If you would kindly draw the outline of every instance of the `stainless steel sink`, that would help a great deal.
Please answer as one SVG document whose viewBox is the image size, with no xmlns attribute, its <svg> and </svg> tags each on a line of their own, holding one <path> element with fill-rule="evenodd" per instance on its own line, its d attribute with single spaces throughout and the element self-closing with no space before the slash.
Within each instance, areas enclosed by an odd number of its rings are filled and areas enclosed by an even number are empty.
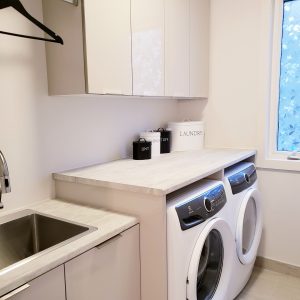
<svg viewBox="0 0 300 300">
<path fill-rule="evenodd" d="M 47 253 L 87 234 L 92 231 L 96 230 L 96 228 L 71 222 L 58 218 L 56 218 L 30 210 L 25 210 L 14 214 L 0 218 L 0 275 L 9 271 L 9 270 Z"/>
</svg>

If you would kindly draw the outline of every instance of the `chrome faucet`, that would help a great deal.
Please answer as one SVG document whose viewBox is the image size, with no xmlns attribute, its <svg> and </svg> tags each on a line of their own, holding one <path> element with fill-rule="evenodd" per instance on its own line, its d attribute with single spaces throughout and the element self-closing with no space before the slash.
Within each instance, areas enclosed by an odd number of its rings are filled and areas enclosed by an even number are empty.
<svg viewBox="0 0 300 300">
<path fill-rule="evenodd" d="M 11 187 L 10 183 L 9 172 L 7 164 L 4 156 L 2 152 L 0 150 L 0 209 L 4 208 L 3 207 L 3 205 L 1 201 L 2 195 L 3 193 L 7 193 L 11 192 Z"/>
</svg>

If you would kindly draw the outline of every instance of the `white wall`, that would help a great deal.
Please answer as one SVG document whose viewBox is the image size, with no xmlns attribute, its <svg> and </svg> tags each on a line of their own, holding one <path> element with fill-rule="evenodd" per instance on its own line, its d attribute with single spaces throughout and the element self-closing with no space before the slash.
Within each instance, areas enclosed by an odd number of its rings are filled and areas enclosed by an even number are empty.
<svg viewBox="0 0 300 300">
<path fill-rule="evenodd" d="M 260 12 L 260 0 L 228 0 L 224 1 L 216 0 L 211 0 L 212 15 L 211 32 L 211 43 L 210 52 L 211 56 L 210 67 L 210 97 L 207 108 L 205 112 L 205 119 L 207 123 L 206 130 L 207 135 L 206 140 L 207 145 L 229 147 L 252 147 L 256 145 L 257 141 L 257 121 L 256 117 L 258 109 L 258 101 L 260 97 L 259 84 L 259 68 L 258 64 L 260 53 L 259 35 L 261 31 Z"/>
<path fill-rule="evenodd" d="M 269 69 L 271 30 L 272 0 L 212 0 L 211 53 L 210 98 L 203 113 L 206 124 L 206 145 L 211 147 L 242 148 L 262 148 L 260 144 L 264 128 L 262 121 L 266 121 L 266 117 L 262 113 L 268 100 L 269 79 L 268 75 Z M 258 174 L 260 187 L 262 192 L 264 212 L 264 230 L 259 255 L 294 265 L 300 266 L 300 242 L 297 231 L 300 227 L 300 198 L 299 173 L 269 170 L 260 170 Z"/>
<path fill-rule="evenodd" d="M 261 170 L 258 172 L 260 188 L 262 195 L 264 214 L 264 235 L 263 233 L 259 254 L 263 256 L 297 266 L 300 266 L 300 242 L 299 238 L 300 218 L 299 214 L 300 210 L 300 196 L 299 173 L 267 170 Z"/>
<path fill-rule="evenodd" d="M 98 97 L 89 98 L 69 97 L 47 97 L 46 65 L 44 43 L 39 41 L 35 41 L 0 35 L 0 114 L 1 118 L 0 133 L 0 148 L 6 156 L 11 176 L 12 192 L 3 196 L 3 200 L 6 210 L 16 208 L 32 202 L 41 200 L 51 197 L 52 188 L 51 173 L 57 171 L 108 161 L 124 157 L 130 154 L 132 141 L 139 131 L 164 126 L 169 120 L 176 120 L 177 114 L 177 102 L 173 100 L 167 101 L 153 99 L 149 100 L 143 99 L 138 100 L 118 98 L 111 99 Z M 11 8 L 0 11 L 0 29 L 34 35 L 42 34 L 29 22 Z M 40 0 L 22 0 L 23 5 L 35 16 L 42 20 L 42 9 Z"/>
</svg>

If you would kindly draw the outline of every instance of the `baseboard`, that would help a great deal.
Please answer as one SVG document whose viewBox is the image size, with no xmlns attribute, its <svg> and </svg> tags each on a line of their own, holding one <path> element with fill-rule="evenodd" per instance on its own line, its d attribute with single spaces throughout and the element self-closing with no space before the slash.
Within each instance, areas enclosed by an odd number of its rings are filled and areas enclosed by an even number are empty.
<svg viewBox="0 0 300 300">
<path fill-rule="evenodd" d="M 262 257 L 257 257 L 255 264 L 255 266 L 277 272 L 293 276 L 300 278 L 300 267 L 295 266 L 291 265 L 281 262 Z"/>
</svg>

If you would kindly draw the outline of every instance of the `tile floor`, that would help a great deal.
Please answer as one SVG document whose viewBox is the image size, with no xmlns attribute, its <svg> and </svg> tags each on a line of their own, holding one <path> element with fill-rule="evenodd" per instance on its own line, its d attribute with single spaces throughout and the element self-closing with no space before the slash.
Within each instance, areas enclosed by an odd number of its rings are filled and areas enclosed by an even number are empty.
<svg viewBox="0 0 300 300">
<path fill-rule="evenodd" d="M 295 277 L 272 271 L 264 269 L 255 268 L 251 277 L 247 285 L 243 291 L 235 300 L 300 300 L 300 278 Z"/>
</svg>

